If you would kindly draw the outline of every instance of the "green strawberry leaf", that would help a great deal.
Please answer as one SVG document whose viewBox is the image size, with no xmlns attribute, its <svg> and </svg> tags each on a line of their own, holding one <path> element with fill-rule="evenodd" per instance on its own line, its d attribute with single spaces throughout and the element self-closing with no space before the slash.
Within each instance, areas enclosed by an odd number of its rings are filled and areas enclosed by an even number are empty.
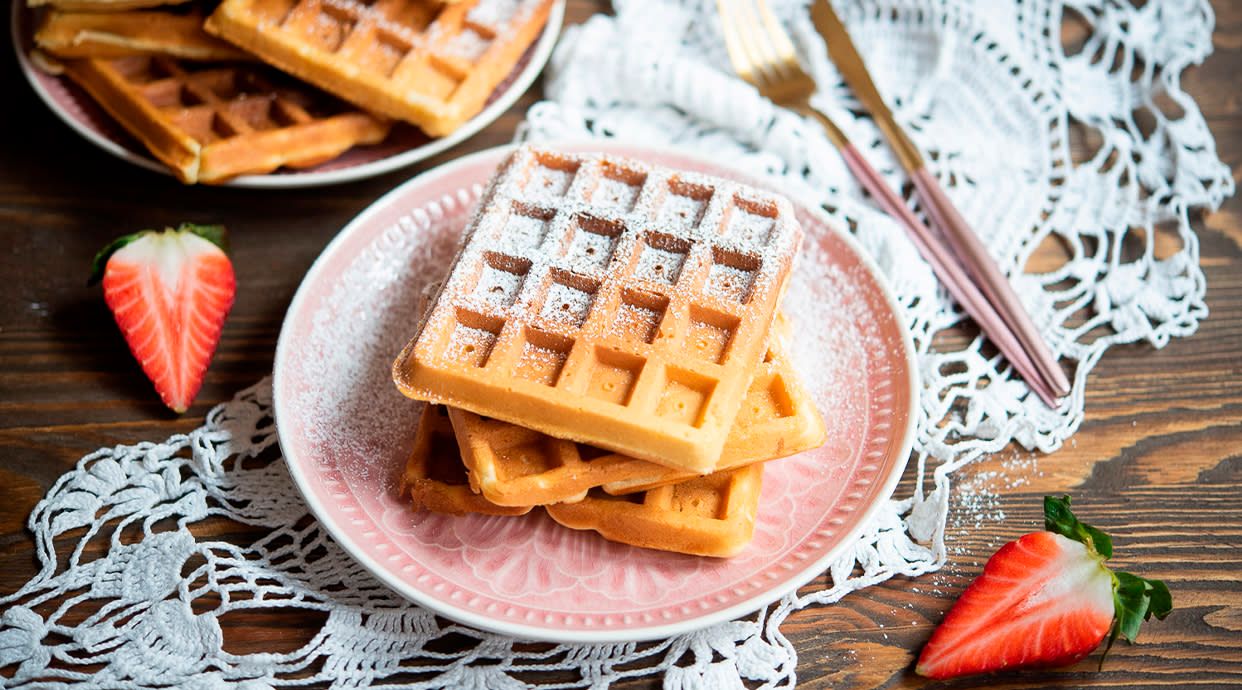
<svg viewBox="0 0 1242 690">
<path fill-rule="evenodd" d="M 1159 580 L 1146 580 L 1151 587 L 1150 596 L 1150 604 L 1144 620 L 1149 620 L 1151 616 L 1155 616 L 1158 620 L 1164 620 L 1172 610 L 1173 603 L 1170 591 L 1165 583 Z"/>
<path fill-rule="evenodd" d="M 1112 558 L 1112 540 L 1105 532 L 1079 521 L 1070 508 L 1071 498 L 1067 495 L 1060 498 L 1049 496 L 1044 497 L 1045 529 L 1082 543 L 1105 559 Z"/>
<path fill-rule="evenodd" d="M 1120 634 L 1131 642 L 1135 641 L 1142 622 L 1154 617 L 1162 620 L 1172 611 L 1172 598 L 1166 584 L 1159 580 L 1150 580 L 1124 572 L 1114 573 L 1115 580 L 1115 603 L 1119 625 Z"/>
<path fill-rule="evenodd" d="M 1142 623 L 1147 615 L 1151 600 L 1148 582 L 1140 577 L 1124 572 L 1115 572 L 1114 577 L 1114 598 L 1117 634 L 1132 643 L 1136 640 Z"/>
<path fill-rule="evenodd" d="M 89 288 L 102 280 L 107 263 L 111 256 L 123 247 L 152 232 L 151 230 L 143 230 L 116 238 L 103 247 L 92 260 L 91 271 L 86 284 Z"/>
<path fill-rule="evenodd" d="M 229 253 L 229 246 L 227 230 L 224 225 L 201 225 L 190 223 L 183 223 L 175 230 L 178 232 L 189 232 L 209 241 L 218 247 L 227 254 Z"/>
</svg>

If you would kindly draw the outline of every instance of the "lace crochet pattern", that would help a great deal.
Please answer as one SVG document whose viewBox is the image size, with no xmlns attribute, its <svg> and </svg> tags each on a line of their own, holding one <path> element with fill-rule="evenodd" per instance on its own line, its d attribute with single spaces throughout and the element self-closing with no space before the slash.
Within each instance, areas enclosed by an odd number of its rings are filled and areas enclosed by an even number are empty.
<svg viewBox="0 0 1242 690">
<path fill-rule="evenodd" d="M 1086 375 L 1112 344 L 1146 341 L 1157 347 L 1192 332 L 1206 313 L 1197 242 L 1187 217 L 1193 208 L 1216 208 L 1234 189 L 1201 114 L 1179 85 L 1180 73 L 1208 56 L 1213 19 L 1207 0 L 1151 0 L 1140 8 L 1107 0 L 867 0 L 836 3 L 883 91 L 954 201 L 982 236 L 1062 361 L 1072 363 L 1074 392 L 1059 411 L 1046 410 L 981 338 L 954 350 L 931 348 L 933 336 L 964 321 L 898 226 L 869 205 L 817 127 L 775 108 L 730 74 L 712 1 L 618 0 L 615 17 L 599 17 L 566 32 L 547 77 L 548 100 L 531 109 L 522 135 L 532 139 L 615 137 L 702 151 L 754 173 L 766 174 L 790 193 L 824 208 L 872 254 L 896 291 L 921 359 L 922 392 L 913 495 L 894 497 L 856 543 L 829 569 L 830 586 L 802 597 L 790 596 L 748 618 L 656 643 L 612 645 L 537 645 L 452 624 L 392 594 L 334 544 L 307 511 L 278 457 L 267 379 L 214 409 L 200 429 L 159 442 L 100 449 L 59 480 L 29 518 L 41 571 L 18 592 L 0 597 L 0 665 L 17 668 L 0 687 L 27 688 L 79 683 L 100 687 L 264 688 L 324 682 L 334 687 L 519 688 L 530 682 L 530 671 L 561 671 L 547 688 L 604 688 L 621 679 L 660 673 L 667 688 L 792 687 L 796 682 L 797 652 L 779 628 L 793 610 L 838 599 L 897 574 L 918 575 L 940 568 L 946 557 L 944 538 L 952 472 L 1015 441 L 1030 449 L 1053 451 L 1081 424 Z M 799 43 L 804 61 L 823 86 L 819 101 L 894 185 L 902 184 L 897 165 L 825 56 L 799 2 L 772 3 Z M 289 653 L 226 653 L 220 616 L 248 609 L 315 610 L 327 618 L 309 644 Z M 246 546 L 193 535 L 193 526 L 214 517 L 265 528 L 269 536 Z M 1050 271 L 1023 273 L 1032 254 L 1045 242 L 1057 243 L 1066 259 Z M 1059 40 L 1065 19 L 1090 29 L 1082 49 L 1067 55 Z M 1070 155 L 1070 127 L 1084 128 L 1098 148 L 1077 165 Z M 459 652 L 440 651 L 451 635 Z"/>
</svg>

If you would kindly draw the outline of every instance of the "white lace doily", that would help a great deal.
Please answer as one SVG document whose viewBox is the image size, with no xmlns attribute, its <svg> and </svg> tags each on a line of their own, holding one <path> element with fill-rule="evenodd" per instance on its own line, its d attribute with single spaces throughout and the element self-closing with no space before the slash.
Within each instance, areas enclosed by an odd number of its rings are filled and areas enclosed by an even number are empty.
<svg viewBox="0 0 1242 690">
<path fill-rule="evenodd" d="M 618 0 L 616 18 L 602 16 L 566 32 L 546 79 L 548 98 L 530 111 L 523 135 L 533 138 L 611 136 L 696 149 L 778 180 L 782 189 L 823 206 L 869 250 L 896 289 L 920 354 L 923 388 L 914 495 L 891 500 L 852 550 L 830 568 L 831 586 L 802 597 L 789 597 L 750 618 L 649 645 L 532 645 L 448 623 L 390 593 L 343 553 L 310 518 L 275 453 L 268 380 L 214 409 L 201 429 L 163 441 L 98 450 L 59 480 L 29 519 L 42 569 L 23 589 L 0 599 L 0 667 L 17 665 L 0 687 L 21 688 L 78 682 L 100 687 L 260 688 L 328 682 L 334 687 L 519 688 L 530 682 L 530 671 L 559 671 L 547 688 L 603 688 L 620 679 L 661 673 L 666 688 L 790 687 L 795 683 L 797 654 L 779 627 L 793 610 L 839 598 L 899 573 L 918 576 L 944 564 L 950 476 L 960 466 L 1015 440 L 1031 450 L 1054 451 L 1081 423 L 1086 375 L 1110 345 L 1144 340 L 1156 346 L 1193 331 L 1206 312 L 1197 241 L 1187 219 L 1192 208 L 1216 208 L 1234 189 L 1198 108 L 1179 86 L 1181 71 L 1207 57 L 1214 18 L 1207 0 L 1150 0 L 1140 8 L 1112 0 L 852 0 L 836 3 L 883 91 L 945 187 L 1016 284 L 1029 310 L 1063 361 L 1073 364 L 1074 393 L 1060 411 L 1046 410 L 981 339 L 955 351 L 931 350 L 933 335 L 963 320 L 899 228 L 869 205 L 817 128 L 773 107 L 730 76 L 712 0 Z M 894 185 L 902 183 L 893 160 L 827 60 L 797 1 L 775 3 L 824 89 L 820 101 Z M 239 655 L 226 652 L 219 616 L 244 609 L 319 610 L 327 620 L 309 643 L 294 652 Z M 269 537 L 244 546 L 192 536 L 192 526 L 213 516 L 269 529 Z M 1058 241 L 1069 259 L 1050 273 L 1020 272 L 1037 247 Z M 1064 15 L 1091 26 L 1085 47 L 1067 56 L 1059 43 Z M 1068 152 L 1071 125 L 1087 129 L 1100 149 L 1077 166 Z"/>
</svg>

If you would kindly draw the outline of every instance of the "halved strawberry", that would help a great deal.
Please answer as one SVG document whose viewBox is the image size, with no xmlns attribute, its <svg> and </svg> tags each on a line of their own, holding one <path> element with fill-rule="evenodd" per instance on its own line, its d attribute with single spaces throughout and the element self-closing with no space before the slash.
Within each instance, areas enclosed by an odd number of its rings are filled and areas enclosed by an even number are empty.
<svg viewBox="0 0 1242 690">
<path fill-rule="evenodd" d="M 102 280 L 105 299 L 131 350 L 167 406 L 180 414 L 188 409 L 202 385 L 203 377 L 217 345 L 224 321 L 235 299 L 235 279 L 232 265 L 224 250 L 226 234 L 223 227 L 183 224 L 175 230 L 143 231 L 113 240 L 95 258 L 89 285 Z"/>
<path fill-rule="evenodd" d="M 1154 615 L 1161 620 L 1172 610 L 1171 594 L 1164 583 L 1110 570 L 1104 563 L 1112 554 L 1111 540 L 1105 533 L 1078 521 L 1069 508 L 1070 497 L 1057 498 L 1045 496 L 1045 531 L 1028 534 L 1002 547 L 986 564 L 983 572 L 962 594 L 925 646 L 916 666 L 917 674 L 938 679 L 1030 666 L 1048 667 L 1072 664 L 1088 656 L 1112 630 L 1109 647 L 1118 635 L 1134 643 L 1141 623 Z"/>
</svg>

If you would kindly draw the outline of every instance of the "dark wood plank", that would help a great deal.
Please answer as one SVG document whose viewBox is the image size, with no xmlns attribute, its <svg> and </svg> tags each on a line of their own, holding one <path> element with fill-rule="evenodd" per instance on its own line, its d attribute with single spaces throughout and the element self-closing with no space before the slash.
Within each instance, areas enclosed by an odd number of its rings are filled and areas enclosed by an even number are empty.
<svg viewBox="0 0 1242 690">
<path fill-rule="evenodd" d="M 0 592 L 11 592 L 34 573 L 33 549 L 23 521 L 40 496 L 83 455 L 103 445 L 158 439 L 196 427 L 207 409 L 269 372 L 281 318 L 304 271 L 342 225 L 386 190 L 423 170 L 468 152 L 509 141 L 534 92 L 473 140 L 424 164 L 378 178 L 333 188 L 279 193 L 183 187 L 169 179 L 119 163 L 63 127 L 28 90 L 11 59 L 0 63 L 0 87 L 14 96 L 0 112 L 0 127 L 11 134 L 0 154 L 0 274 L 7 284 L 0 305 Z M 828 607 L 812 607 L 794 614 L 783 628 L 800 650 L 799 678 L 805 687 L 885 688 L 941 687 L 911 674 L 914 656 L 952 601 L 999 545 L 1039 526 L 1039 499 L 1046 493 L 1072 492 L 1084 518 L 1115 534 L 1118 566 L 1170 582 L 1178 609 L 1168 620 L 1145 629 L 1140 646 L 1118 645 L 1101 673 L 1096 657 L 1067 669 L 953 683 L 953 687 L 1218 687 L 1242 682 L 1242 429 L 1242 201 L 1234 198 L 1219 211 L 1196 219 L 1212 315 L 1194 336 L 1157 351 L 1144 344 L 1111 350 L 1090 378 L 1086 423 L 1063 450 L 1043 457 L 1012 448 L 959 473 L 957 485 L 966 487 L 950 518 L 950 559 L 943 571 L 913 580 L 898 578 Z M 221 221 L 232 227 L 240 293 L 207 381 L 193 410 L 179 418 L 165 412 L 126 350 L 96 290 L 82 286 L 91 255 L 108 237 L 137 228 L 185 220 Z M 1236 170 L 1242 161 L 1242 110 L 1235 77 L 1242 66 L 1242 4 L 1217 0 L 1216 54 L 1182 80 L 1202 108 L 1224 160 Z M 224 619 L 228 650 L 238 653 L 294 650 L 322 621 L 322 615 L 272 615 L 263 611 Z M 200 527 L 206 535 L 243 542 L 259 536 L 251 529 L 215 521 Z M 575 23 L 604 8 L 602 0 L 570 0 L 569 22 Z M 658 678 L 623 683 L 624 688 L 659 687 Z M 803 591 L 824 586 L 822 577 Z"/>
</svg>

